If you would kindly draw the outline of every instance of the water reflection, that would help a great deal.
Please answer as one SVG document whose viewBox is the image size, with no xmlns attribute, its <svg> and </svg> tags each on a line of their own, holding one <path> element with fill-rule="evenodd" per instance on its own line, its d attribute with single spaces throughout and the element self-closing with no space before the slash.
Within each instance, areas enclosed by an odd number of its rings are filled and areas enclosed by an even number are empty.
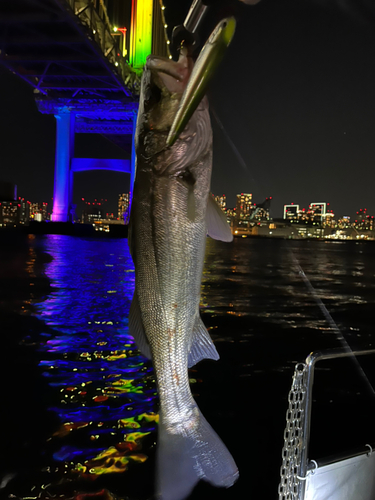
<svg viewBox="0 0 375 500">
<path fill-rule="evenodd" d="M 368 326 L 371 322 L 370 311 L 374 304 L 375 290 L 374 276 L 375 266 L 373 258 L 374 247 L 370 245 L 327 245 L 319 242 L 274 240 L 236 239 L 229 245 L 208 239 L 202 292 L 201 309 L 214 341 L 248 343 L 249 349 L 246 355 L 252 357 L 251 347 L 259 351 L 262 344 L 269 359 L 277 347 L 284 349 L 283 336 L 288 334 L 291 366 L 296 357 L 294 346 L 299 345 L 300 359 L 311 350 L 339 346 L 340 340 L 320 309 L 322 302 L 333 318 L 338 328 L 350 343 L 357 342 L 358 335 L 368 331 Z M 311 286 L 310 290 L 300 275 L 301 268 Z M 243 370 L 249 373 L 255 369 L 244 365 Z M 255 366 L 264 360 L 257 359 Z M 355 336 L 353 328 L 359 331 Z M 269 342 L 263 340 L 265 334 Z M 278 363 L 277 358 L 272 361 Z"/>
<path fill-rule="evenodd" d="M 58 479 L 60 487 L 78 477 L 92 480 L 104 474 L 112 474 L 125 471 L 131 464 L 139 464 L 146 461 L 154 443 L 157 420 L 156 409 L 156 392 L 151 363 L 141 356 L 128 332 L 128 315 L 134 287 L 134 270 L 126 240 L 89 240 L 58 235 L 50 235 L 45 238 L 44 250 L 53 257 L 44 272 L 51 281 L 52 291 L 43 302 L 36 304 L 37 315 L 47 327 L 46 342 L 40 344 L 41 359 L 40 366 L 54 395 L 49 408 L 59 417 L 60 425 L 50 438 L 50 447 L 53 460 L 65 464 L 64 480 Z"/>
<path fill-rule="evenodd" d="M 0 251 L 6 265 L 1 270 L 3 300 L 0 304 L 1 311 L 14 311 L 3 331 L 9 338 L 2 398 L 7 404 L 4 454 L 9 472 L 17 474 L 7 487 L 6 494 L 14 497 L 84 499 L 87 490 L 98 498 L 111 498 L 100 493 L 110 491 L 116 498 L 142 500 L 152 497 L 155 431 L 157 424 L 155 387 L 151 365 L 140 356 L 128 334 L 128 315 L 134 284 L 134 272 L 125 240 L 87 240 L 62 236 L 47 236 Z M 295 363 L 311 351 L 339 346 L 336 333 L 327 322 L 315 299 L 321 300 L 351 346 L 371 346 L 374 337 L 372 324 L 375 301 L 375 247 L 371 244 L 326 244 L 322 242 L 238 239 L 229 245 L 208 239 L 205 270 L 202 286 L 202 316 L 221 357 L 219 362 L 203 361 L 190 372 L 195 381 L 193 391 L 202 412 L 231 450 L 241 471 L 240 481 L 233 489 L 194 493 L 192 498 L 200 500 L 212 497 L 234 499 L 245 497 L 254 486 L 254 476 L 259 486 L 258 497 L 272 498 L 277 490 L 282 435 L 285 423 L 286 398 Z M 315 291 L 311 294 L 298 271 L 299 265 Z M 20 311 L 22 307 L 36 311 L 36 317 Z M 257 432 L 242 432 L 245 414 L 246 428 Z M 35 357 L 39 360 L 40 377 L 35 367 Z M 350 422 L 342 435 L 354 427 Z"/>
</svg>

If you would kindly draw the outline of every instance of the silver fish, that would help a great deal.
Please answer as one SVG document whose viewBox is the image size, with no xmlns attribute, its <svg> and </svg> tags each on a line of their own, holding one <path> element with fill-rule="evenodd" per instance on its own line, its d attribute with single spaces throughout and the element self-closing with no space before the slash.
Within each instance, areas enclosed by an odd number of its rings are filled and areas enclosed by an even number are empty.
<svg viewBox="0 0 375 500">
<path fill-rule="evenodd" d="M 199 480 L 203 479 L 217 486 L 230 487 L 238 477 L 237 466 L 226 447 L 204 418 L 192 396 L 189 385 L 188 368 L 204 358 L 218 359 L 218 354 L 199 315 L 200 290 L 207 233 L 225 241 L 231 241 L 232 236 L 224 215 L 209 193 L 212 161 L 212 133 L 206 97 L 199 105 L 172 148 L 166 148 L 166 140 L 193 68 L 193 61 L 183 48 L 178 62 L 152 56 L 148 57 L 142 80 L 140 100 L 135 142 L 137 158 L 136 174 L 129 230 L 129 244 L 135 267 L 135 290 L 129 317 L 129 329 L 144 356 L 152 358 L 158 389 L 160 405 L 156 474 L 156 494 L 164 500 L 180 500 L 187 497 Z"/>
</svg>

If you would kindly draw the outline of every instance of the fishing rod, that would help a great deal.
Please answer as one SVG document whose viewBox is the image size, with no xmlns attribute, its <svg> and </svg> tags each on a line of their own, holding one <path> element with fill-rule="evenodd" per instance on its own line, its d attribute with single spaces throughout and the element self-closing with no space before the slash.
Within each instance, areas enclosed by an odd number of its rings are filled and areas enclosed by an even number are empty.
<svg viewBox="0 0 375 500">
<path fill-rule="evenodd" d="M 260 0 L 193 0 L 185 19 L 182 24 L 174 27 L 172 32 L 171 49 L 177 55 L 182 42 L 187 45 L 195 52 L 202 44 L 202 40 L 204 36 L 204 23 L 209 24 L 209 19 L 211 19 L 211 24 L 216 24 L 222 19 L 229 16 L 236 15 L 239 2 L 249 5 L 254 5 L 260 2 Z M 213 27 L 211 25 L 211 32 Z"/>
<path fill-rule="evenodd" d="M 186 44 L 192 47 L 197 47 L 199 43 L 199 39 L 198 31 L 207 13 L 209 6 L 202 3 L 202 0 L 194 0 L 182 25 L 174 26 L 172 34 L 172 49 L 177 51 L 182 44 Z"/>
</svg>

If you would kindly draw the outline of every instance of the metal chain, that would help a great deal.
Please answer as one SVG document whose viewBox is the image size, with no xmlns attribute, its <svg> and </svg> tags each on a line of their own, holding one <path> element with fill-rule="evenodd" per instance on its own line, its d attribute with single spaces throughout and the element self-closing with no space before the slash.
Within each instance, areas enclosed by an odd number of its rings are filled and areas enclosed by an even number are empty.
<svg viewBox="0 0 375 500">
<path fill-rule="evenodd" d="M 291 389 L 288 396 L 289 407 L 286 413 L 286 425 L 284 433 L 284 444 L 282 452 L 282 464 L 280 470 L 280 483 L 278 488 L 279 500 L 299 500 L 302 483 L 303 479 L 300 477 L 301 461 L 301 456 L 303 445 L 303 430 L 305 414 L 305 408 L 307 385 L 307 366 L 299 362 L 295 368 Z"/>
</svg>

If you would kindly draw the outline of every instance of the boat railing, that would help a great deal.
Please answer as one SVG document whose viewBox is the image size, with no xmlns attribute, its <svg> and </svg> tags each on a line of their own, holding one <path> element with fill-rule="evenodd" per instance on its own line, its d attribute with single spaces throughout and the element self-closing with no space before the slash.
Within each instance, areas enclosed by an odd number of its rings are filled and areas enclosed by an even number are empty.
<svg viewBox="0 0 375 500">
<path fill-rule="evenodd" d="M 367 467 L 372 473 L 372 478 L 375 478 L 375 444 L 366 444 L 360 449 L 343 454 L 329 457 L 319 461 L 308 459 L 310 437 L 313 383 L 316 363 L 320 361 L 352 356 L 356 358 L 360 356 L 375 354 L 375 349 L 359 350 L 352 351 L 348 348 L 343 348 L 310 353 L 304 363 L 296 363 L 292 384 L 288 397 L 288 408 L 286 414 L 286 425 L 284 433 L 284 444 L 282 452 L 282 464 L 280 470 L 280 481 L 278 490 L 279 500 L 307 500 L 311 499 L 318 500 L 333 499 L 331 491 L 328 497 L 324 491 L 328 492 L 329 488 L 320 487 L 321 497 L 310 493 L 314 487 L 312 477 L 317 477 L 317 469 L 321 473 L 327 473 L 329 468 L 333 468 L 335 464 L 350 465 L 361 472 L 358 477 L 362 477 Z M 369 491 L 374 491 L 370 496 L 360 496 L 364 499 L 373 499 L 375 492 L 375 480 L 373 485 L 367 481 Z M 371 457 L 371 463 L 367 461 L 365 465 L 360 464 L 361 459 Z M 323 482 L 334 484 L 331 479 L 326 475 Z M 337 478 L 341 475 L 336 470 L 331 473 Z M 346 500 L 358 498 L 357 496 L 345 496 Z M 337 496 L 338 500 L 345 497 Z"/>
<path fill-rule="evenodd" d="M 371 443 L 357 447 L 347 451 L 335 454 L 312 461 L 308 461 L 307 468 L 307 473 L 314 471 L 318 468 L 324 467 L 338 462 L 365 455 L 370 456 L 375 450 L 375 442 L 371 442 Z"/>
</svg>

